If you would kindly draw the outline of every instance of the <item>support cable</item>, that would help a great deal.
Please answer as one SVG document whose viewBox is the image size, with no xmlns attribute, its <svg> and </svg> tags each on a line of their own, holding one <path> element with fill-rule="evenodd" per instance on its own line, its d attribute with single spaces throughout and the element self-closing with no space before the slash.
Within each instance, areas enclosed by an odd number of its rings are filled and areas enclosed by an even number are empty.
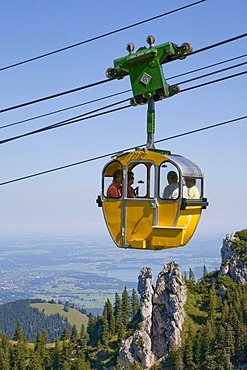
<svg viewBox="0 0 247 370">
<path fill-rule="evenodd" d="M 0 129 L 2 129 L 13 126 L 23 123 L 41 118 L 58 113 L 72 109 L 86 105 L 93 103 L 113 97 L 124 94 L 124 93 L 131 92 L 131 89 L 129 89 L 124 91 L 112 94 L 102 97 L 95 99 L 82 103 L 71 106 L 65 108 L 50 112 L 40 115 L 19 121 L 7 124 L 3 126 L 0 126 Z"/>
<path fill-rule="evenodd" d="M 22 120 L 11 123 L 1 126 L 0 125 L 0 129 L 2 129 L 14 126 L 19 124 L 24 123 L 41 118 L 45 117 L 62 112 L 72 109 L 76 108 L 93 103 L 113 97 L 127 93 L 133 91 L 130 89 L 120 92 L 112 94 L 102 97 L 85 102 L 71 106 L 57 110 L 53 111 L 47 113 L 32 117 Z M 209 65 L 189 71 L 170 77 L 166 78 L 167 81 L 175 78 L 187 75 L 193 73 L 219 65 L 238 59 L 243 58 L 247 56 L 247 54 L 243 54 L 243 55 L 235 57 L 222 61 Z"/>
<path fill-rule="evenodd" d="M 46 174 L 54 172 L 76 166 L 91 162 L 108 157 L 111 157 L 119 153 L 135 149 L 137 147 L 145 147 L 146 143 L 140 145 L 116 151 L 102 155 L 69 164 L 54 168 L 39 172 L 35 173 L 25 176 L 6 181 L 0 183 L 0 186 L 5 185 L 16 182 Z M 158 140 L 154 141 L 157 143 L 171 140 L 177 138 L 185 136 L 204 131 L 225 125 L 241 121 L 242 120 L 247 119 L 247 115 L 240 117 L 226 121 L 215 124 L 197 129 L 189 131 Z"/>
<path fill-rule="evenodd" d="M 3 113 L 12 110 L 30 105 L 54 98 L 55 98 L 84 89 L 102 84 L 116 79 L 118 78 L 111 78 L 109 79 L 108 79 L 89 84 L 81 87 L 75 88 L 71 90 L 66 91 L 52 95 L 38 99 L 24 103 L 14 106 L 6 108 L 0 110 L 0 113 Z M 217 43 L 203 48 L 188 54 L 188 56 L 200 52 L 216 47 L 220 46 L 229 42 L 231 42 L 241 38 L 247 36 L 247 33 L 240 35 Z M 203 0 L 201 1 L 205 1 L 207 0 Z"/>
<path fill-rule="evenodd" d="M 90 112 L 85 113 L 75 117 L 75 119 L 71 119 L 65 120 L 55 124 L 43 127 L 39 129 L 22 134 L 12 137 L 6 139 L 0 140 L 0 145 L 3 144 L 22 138 L 32 135 L 36 134 L 53 129 L 61 127 L 67 125 L 75 123 L 89 119 L 94 118 L 101 116 L 131 107 L 130 103 L 129 105 L 113 109 L 101 113 L 89 115 L 90 114 L 94 112 L 96 112 L 127 101 L 131 101 L 130 100 L 129 98 L 122 101 L 115 103 L 111 104 L 107 106 L 96 109 Z"/>
<path fill-rule="evenodd" d="M 199 4 L 206 1 L 207 0 L 201 0 L 195 2 L 176 9 L 170 11 L 153 17 L 147 19 L 142 21 L 137 22 L 128 26 L 123 27 L 116 30 L 105 33 L 91 38 L 59 49 L 28 59 L 0 68 L 0 72 L 5 70 L 25 64 L 39 59 L 59 53 L 79 46 L 100 39 L 117 33 L 146 23 L 157 19 L 174 13 Z"/>
<path fill-rule="evenodd" d="M 110 81 L 112 80 L 107 79 L 105 80 L 104 80 L 93 83 L 79 87 L 69 90 L 52 95 L 41 98 L 31 101 L 27 102 L 14 106 L 10 107 L 0 110 L 0 113 L 2 113 L 19 108 L 27 106 L 33 104 L 45 101 L 51 99 L 55 98 L 72 93 L 88 88 L 89 88 L 105 83 Z"/>
<path fill-rule="evenodd" d="M 247 64 L 247 61 L 236 65 L 224 68 L 217 71 L 214 71 L 200 76 L 192 78 L 188 80 L 182 81 L 177 83 L 177 85 L 179 85 L 194 81 L 198 79 L 204 78 L 218 73 L 221 73 L 228 70 L 242 66 L 246 64 Z"/>
<path fill-rule="evenodd" d="M 105 109 L 115 105 L 120 104 L 127 101 L 130 101 L 130 97 L 126 99 L 112 104 L 104 107 L 99 108 L 93 111 L 77 116 L 72 119 L 65 120 L 45 127 L 32 131 L 12 137 L 5 139 L 0 141 L 0 145 L 3 144 L 28 136 L 46 131 L 56 128 L 86 120 L 110 113 L 116 112 L 116 111 L 131 107 L 132 107 L 131 104 L 118 108 L 101 113 L 92 115 L 90 116 L 91 113 Z M 240 76 L 247 73 L 247 71 L 244 71 L 239 73 L 221 78 L 216 80 L 205 82 L 199 85 L 197 85 L 180 90 L 180 92 L 184 92 L 190 90 L 200 87 L 201 87 L 218 82 L 219 82 L 232 78 Z"/>
<path fill-rule="evenodd" d="M 230 62 L 231 61 L 238 59 L 243 58 L 247 56 L 247 54 L 243 54 L 243 55 L 235 57 L 219 62 L 215 63 L 202 67 L 195 69 L 191 71 L 186 72 L 170 77 L 169 77 L 165 80 L 170 80 L 175 78 L 180 77 L 193 73 L 206 69 L 219 65 Z"/>
</svg>

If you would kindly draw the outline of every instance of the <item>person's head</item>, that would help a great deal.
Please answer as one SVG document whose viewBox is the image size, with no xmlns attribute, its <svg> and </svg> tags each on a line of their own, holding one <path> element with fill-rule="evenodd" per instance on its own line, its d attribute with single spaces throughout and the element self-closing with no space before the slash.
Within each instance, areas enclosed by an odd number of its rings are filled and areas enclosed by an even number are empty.
<svg viewBox="0 0 247 370">
<path fill-rule="evenodd" d="M 167 180 L 169 184 L 176 183 L 178 180 L 178 176 L 176 172 L 174 171 L 169 171 L 167 175 Z"/>
<path fill-rule="evenodd" d="M 191 187 L 195 186 L 196 182 L 197 181 L 193 178 L 186 178 L 185 181 L 185 186 L 186 184 L 187 188 L 191 188 Z"/>
<path fill-rule="evenodd" d="M 128 185 L 132 185 L 134 182 L 134 173 L 132 171 L 128 171 L 127 177 L 128 179 Z"/>
<path fill-rule="evenodd" d="M 113 181 L 117 183 L 121 184 L 122 180 L 122 170 L 118 170 L 120 169 L 116 170 L 115 170 L 113 174 Z"/>
</svg>

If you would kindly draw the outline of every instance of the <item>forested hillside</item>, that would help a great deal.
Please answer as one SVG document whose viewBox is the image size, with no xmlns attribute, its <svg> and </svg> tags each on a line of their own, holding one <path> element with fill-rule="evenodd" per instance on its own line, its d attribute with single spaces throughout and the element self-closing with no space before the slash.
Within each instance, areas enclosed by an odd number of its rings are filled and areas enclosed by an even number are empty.
<svg viewBox="0 0 247 370">
<path fill-rule="evenodd" d="M 181 344 L 177 345 L 173 343 L 169 349 L 168 354 L 160 361 L 144 369 L 169 370 L 228 370 L 243 369 L 247 367 L 247 285 L 243 278 L 246 274 L 245 260 L 247 247 L 247 230 L 243 230 L 228 238 L 223 254 L 228 253 L 229 257 L 222 265 L 220 270 L 208 273 L 205 265 L 203 276 L 199 281 L 195 281 L 194 274 L 190 268 L 189 276 L 183 276 L 183 282 L 186 286 L 187 296 L 185 307 L 185 318 L 181 332 Z M 145 294 L 140 301 L 134 288 L 130 295 L 125 287 L 121 295 L 116 293 L 113 305 L 108 298 L 104 306 L 103 315 L 97 316 L 89 315 L 87 328 L 83 323 L 79 332 L 74 324 L 71 334 L 66 326 L 60 335 L 57 335 L 55 342 L 48 344 L 46 329 L 38 333 L 33 344 L 27 342 L 25 329 L 18 323 L 13 335 L 14 342 L 9 340 L 2 333 L 0 341 L 0 370 L 24 369 L 31 370 L 121 370 L 144 370 L 138 355 L 132 362 L 126 356 L 124 362 L 120 362 L 119 351 L 123 343 L 123 338 L 128 338 L 146 323 L 142 320 L 140 307 L 145 307 Z M 145 339 L 139 336 L 134 344 L 140 349 L 145 346 Z M 233 273 L 232 266 L 237 266 L 239 276 Z M 241 284 L 232 278 L 231 273 L 236 279 L 242 276 Z M 27 306 L 23 301 L 23 311 Z M 178 268 L 174 263 L 174 269 Z M 171 294 L 177 294 L 171 290 Z"/>
<path fill-rule="evenodd" d="M 72 329 L 72 325 L 70 324 L 66 315 L 63 316 L 57 313 L 53 314 L 47 316 L 44 312 L 41 312 L 36 308 L 29 306 L 32 304 L 41 303 L 41 300 L 19 300 L 21 301 L 11 302 L 4 305 L 0 305 L 0 331 L 9 338 L 12 339 L 14 336 L 18 320 L 20 322 L 24 332 L 27 340 L 35 340 L 38 331 L 45 331 L 47 335 L 49 341 L 53 341 L 57 337 L 61 336 L 64 329 L 67 328 L 71 334 Z"/>
</svg>

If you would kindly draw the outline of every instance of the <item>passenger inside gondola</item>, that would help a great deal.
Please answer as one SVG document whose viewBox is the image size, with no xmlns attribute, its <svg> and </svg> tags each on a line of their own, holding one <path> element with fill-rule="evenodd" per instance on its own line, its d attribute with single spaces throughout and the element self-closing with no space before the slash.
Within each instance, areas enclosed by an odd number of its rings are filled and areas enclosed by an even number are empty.
<svg viewBox="0 0 247 370">
<path fill-rule="evenodd" d="M 121 197 L 122 193 L 122 170 L 117 169 L 113 174 L 113 180 L 111 184 L 109 186 L 107 192 L 107 197 L 117 198 Z"/>
<path fill-rule="evenodd" d="M 134 182 L 134 173 L 131 171 L 129 171 L 127 177 L 128 175 L 127 190 L 127 197 L 130 198 L 135 198 L 136 196 L 135 190 L 132 186 Z"/>
<path fill-rule="evenodd" d="M 165 188 L 163 194 L 163 198 L 166 199 L 177 199 L 179 196 L 179 187 L 178 176 L 176 172 L 174 171 L 169 171 L 167 175 L 167 178 L 168 184 Z M 183 188 L 183 198 L 188 198 L 187 188 L 184 185 Z"/>
<path fill-rule="evenodd" d="M 185 184 L 188 189 L 188 198 L 193 199 L 199 199 L 200 197 L 200 193 L 196 185 L 196 179 L 190 178 L 186 178 L 185 180 Z"/>
</svg>

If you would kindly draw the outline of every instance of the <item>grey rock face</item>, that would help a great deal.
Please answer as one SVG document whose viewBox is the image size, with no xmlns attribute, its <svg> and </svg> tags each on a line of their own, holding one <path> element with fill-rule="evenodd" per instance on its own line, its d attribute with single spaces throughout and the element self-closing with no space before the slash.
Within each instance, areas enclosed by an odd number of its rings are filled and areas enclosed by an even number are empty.
<svg viewBox="0 0 247 370">
<path fill-rule="evenodd" d="M 129 337 L 124 338 L 119 353 L 120 361 L 124 367 L 125 358 L 131 363 L 137 360 L 141 363 L 143 370 L 148 370 L 156 362 L 162 361 L 169 351 L 172 340 L 177 346 L 181 346 L 181 338 L 180 334 L 185 315 L 184 306 L 187 297 L 186 292 L 186 287 L 184 283 L 180 272 L 176 264 L 173 262 L 166 265 L 158 276 L 155 290 L 153 287 L 153 274 L 150 268 L 143 268 L 140 272 L 138 280 L 138 291 L 140 295 L 140 311 L 141 321 L 138 325 L 138 329 Z"/>
<path fill-rule="evenodd" d="M 227 234 L 225 239 L 223 240 L 223 244 L 221 250 L 222 263 L 220 269 L 220 274 L 224 276 L 229 276 L 234 279 L 237 283 L 242 284 L 246 284 L 247 282 L 247 266 L 244 264 L 239 255 L 235 249 L 235 238 L 234 234 Z"/>
<path fill-rule="evenodd" d="M 126 358 L 130 363 L 138 360 L 141 364 L 143 369 L 149 369 L 154 363 L 154 356 L 151 350 L 152 343 L 151 340 L 152 312 L 153 281 L 153 274 L 150 268 L 143 268 L 140 272 L 138 279 L 138 292 L 140 295 L 140 313 L 142 321 L 139 325 L 140 328 L 137 330 L 129 337 L 124 338 L 119 353 L 120 360 L 123 366 Z"/>
<path fill-rule="evenodd" d="M 158 276 L 157 282 L 153 298 L 153 315 L 152 338 L 153 346 L 152 348 L 156 358 L 161 359 L 168 353 L 172 340 L 179 347 L 181 344 L 181 338 L 180 334 L 185 316 L 184 308 L 183 308 L 187 298 L 186 287 L 184 283 L 180 272 L 176 264 L 173 262 L 164 267 L 163 271 Z"/>
</svg>

